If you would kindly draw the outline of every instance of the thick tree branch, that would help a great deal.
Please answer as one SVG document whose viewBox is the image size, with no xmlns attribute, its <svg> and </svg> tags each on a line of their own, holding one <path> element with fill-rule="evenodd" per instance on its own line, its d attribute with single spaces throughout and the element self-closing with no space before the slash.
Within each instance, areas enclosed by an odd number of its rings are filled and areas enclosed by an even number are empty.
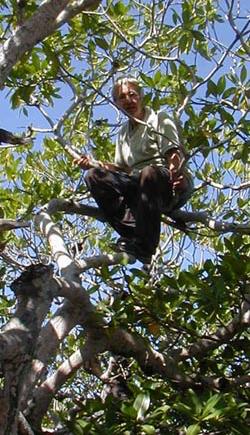
<svg viewBox="0 0 250 435">
<path fill-rule="evenodd" d="M 30 223 L 25 221 L 19 221 L 8 219 L 0 219 L 0 232 L 7 231 L 15 229 L 29 227 L 30 225 Z"/>
<path fill-rule="evenodd" d="M 213 230 L 219 233 L 226 233 L 228 232 L 244 234 L 250 234 L 250 224 L 245 224 L 231 223 L 220 221 L 210 217 L 210 215 L 206 212 L 188 212 L 181 210 L 176 210 L 171 213 L 170 217 L 178 221 L 184 221 L 185 223 L 198 222 L 204 224 L 208 228 Z"/>
<path fill-rule="evenodd" d="M 94 308 L 90 302 L 89 297 L 82 287 L 79 275 L 81 270 L 76 262 L 71 258 L 63 239 L 61 232 L 58 226 L 52 222 L 50 214 L 43 212 L 36 216 L 35 221 L 44 235 L 47 239 L 53 256 L 56 261 L 61 273 L 61 278 L 53 279 L 56 284 L 56 295 L 68 298 L 70 302 L 66 299 L 62 306 L 43 329 L 40 335 L 39 340 L 40 346 L 37 352 L 37 358 L 34 362 L 29 375 L 29 384 L 34 385 L 36 381 L 42 374 L 50 357 L 55 354 L 61 341 L 65 338 L 72 328 L 78 324 L 81 324 L 88 328 L 90 327 L 95 330 L 100 328 L 101 319 L 95 312 Z M 36 416 L 31 413 L 30 418 L 37 426 Z M 88 265 L 83 261 L 85 267 Z"/>
<path fill-rule="evenodd" d="M 52 318 L 48 322 L 42 329 L 39 337 L 36 357 L 33 361 L 31 369 L 27 379 L 27 384 L 31 385 L 35 385 L 37 380 L 42 377 L 46 370 L 47 365 L 51 357 L 56 354 L 61 343 L 70 332 L 80 321 L 81 316 L 83 315 L 81 306 L 74 306 L 66 300 L 58 310 L 54 313 Z"/>
<path fill-rule="evenodd" d="M 187 223 L 198 222 L 204 224 L 208 228 L 220 233 L 233 232 L 233 233 L 250 234 L 250 224 L 243 224 L 231 223 L 220 221 L 210 217 L 210 215 L 206 212 L 189 212 L 181 210 L 175 210 L 169 215 L 173 220 L 180 221 Z M 99 220 L 103 222 L 105 219 L 100 211 L 97 207 L 85 205 L 73 200 L 57 199 L 53 199 L 48 205 L 47 209 L 51 215 L 59 211 L 64 211 L 70 214 L 74 213 L 86 216 L 94 217 Z M 165 218 L 162 218 L 162 221 L 168 223 L 166 224 L 171 224 L 171 222 Z"/>
<path fill-rule="evenodd" d="M 54 282 L 56 285 L 53 292 L 53 296 L 58 296 L 66 298 L 63 304 L 55 313 L 47 324 L 42 330 L 39 339 L 39 346 L 37 350 L 37 357 L 33 364 L 33 371 L 31 375 L 31 382 L 34 382 L 34 379 L 40 376 L 44 369 L 50 357 L 55 354 L 61 342 L 77 324 L 83 325 L 87 330 L 99 328 L 103 324 L 103 320 L 95 311 L 92 304 L 90 302 L 88 295 L 79 283 L 63 278 L 55 278 Z M 88 266 L 94 266 L 92 264 Z"/>
<path fill-rule="evenodd" d="M 21 59 L 24 53 L 33 48 L 36 44 L 44 39 L 70 19 L 82 11 L 98 8 L 100 1 L 94 0 L 77 1 L 63 0 L 47 0 L 40 6 L 32 16 L 32 17 L 25 21 L 15 32 L 0 48 L 0 88 L 4 83 L 13 66 Z"/>
<path fill-rule="evenodd" d="M 51 274 L 51 268 L 43 265 L 36 265 L 28 268 L 11 286 L 17 297 L 17 306 L 15 314 L 2 330 L 0 337 L 1 347 L 0 356 L 0 360 L 11 360 L 21 353 L 25 353 L 30 347 L 30 340 L 36 339 L 41 324 L 48 311 L 52 298 L 50 286 Z"/>
<path fill-rule="evenodd" d="M 71 257 L 63 239 L 61 232 L 59 228 L 52 220 L 49 214 L 44 212 L 42 212 L 35 216 L 35 223 L 40 229 L 40 230 L 49 243 L 52 255 L 57 264 L 62 275 L 75 279 L 78 277 L 79 282 L 79 270 L 76 263 Z"/>
<path fill-rule="evenodd" d="M 19 413 L 29 394 L 29 389 L 26 380 L 26 376 L 30 369 L 32 359 L 36 349 L 38 334 L 42 323 L 49 310 L 52 299 L 50 288 L 50 280 L 52 275 L 52 271 L 50 267 L 42 265 L 30 266 L 11 286 L 17 298 L 17 306 L 16 311 L 12 319 L 5 326 L 0 336 L 2 368 L 4 375 L 4 386 L 3 393 L 5 400 L 5 405 L 0 411 L 0 417 L 3 433 L 16 434 L 18 417 Z"/>
<path fill-rule="evenodd" d="M 24 145 L 31 142 L 32 139 L 31 138 L 29 133 L 26 137 L 24 136 L 20 137 L 15 135 L 11 132 L 7 130 L 3 129 L 0 128 L 0 139 L 1 151 L 3 148 L 14 147 L 21 145 Z M 2 143 L 10 144 L 12 145 L 7 146 L 3 146 Z"/>
<path fill-rule="evenodd" d="M 207 388 L 218 391 L 222 391 L 235 390 L 237 387 L 248 384 L 250 381 L 250 376 L 248 375 L 243 375 L 245 376 L 240 376 L 235 378 L 223 377 L 216 377 L 210 376 L 204 377 L 200 377 L 200 381 L 203 387 L 203 388 Z"/>
<path fill-rule="evenodd" d="M 35 393 L 34 399 L 37 405 L 29 420 L 39 428 L 43 417 L 46 413 L 49 406 L 53 398 L 65 382 L 74 375 L 75 372 L 80 368 L 85 366 L 88 370 L 91 369 L 92 365 L 98 365 L 95 360 L 96 354 L 105 350 L 105 341 L 101 335 L 99 340 L 95 341 L 95 342 L 87 340 L 86 344 L 79 350 L 73 353 L 68 359 L 63 362 L 59 368 L 38 387 Z M 99 376 L 101 376 L 101 368 L 100 370 Z"/>
<path fill-rule="evenodd" d="M 32 429 L 26 419 L 22 412 L 20 412 L 18 418 L 18 435 L 35 435 Z"/>
<path fill-rule="evenodd" d="M 91 333 L 85 345 L 82 349 L 74 353 L 68 360 L 64 362 L 56 372 L 51 376 L 37 389 L 35 399 L 37 404 L 35 413 L 32 417 L 36 422 L 40 424 L 41 420 L 54 396 L 65 382 L 73 375 L 76 370 L 85 365 L 91 368 L 91 361 L 96 366 L 95 358 L 99 354 L 109 350 L 117 355 L 122 355 L 126 357 L 133 357 L 137 360 L 143 371 L 147 374 L 160 374 L 184 386 L 189 386 L 193 384 L 192 379 L 180 373 L 174 361 L 170 358 L 166 359 L 159 353 L 155 351 L 144 341 L 141 338 L 123 330 L 118 329 L 114 330 L 107 327 L 98 330 L 98 334 Z M 95 374 L 101 379 L 103 374 L 94 370 Z M 104 382 L 108 381 L 104 378 Z"/>
<path fill-rule="evenodd" d="M 91 268 L 98 268 L 102 266 L 109 266 L 113 265 L 120 264 L 134 263 L 137 260 L 131 255 L 129 255 L 125 253 L 118 253 L 116 254 L 106 254 L 95 256 L 89 258 L 85 257 L 83 261 L 78 262 L 81 272 L 85 272 L 87 270 Z"/>
<path fill-rule="evenodd" d="M 71 199 L 69 200 L 60 198 L 58 199 L 52 199 L 47 206 L 47 212 L 51 215 L 52 215 L 58 212 L 65 212 L 71 214 L 87 215 L 88 216 L 93 217 L 103 222 L 105 221 L 105 218 L 102 213 L 101 210 L 94 206 L 89 206 L 81 203 L 75 200 Z"/>
<path fill-rule="evenodd" d="M 69 298 L 72 303 L 72 307 L 76 305 L 81 309 L 83 316 L 82 320 L 79 315 L 78 321 L 84 323 L 89 329 L 89 340 L 81 351 L 75 352 L 69 360 L 65 361 L 57 371 L 45 381 L 36 391 L 36 407 L 30 416 L 30 420 L 35 427 L 39 427 L 42 417 L 46 412 L 53 397 L 60 388 L 75 371 L 88 361 L 93 360 L 99 354 L 108 350 L 117 355 L 121 355 L 127 357 L 134 357 L 146 375 L 159 375 L 171 381 L 182 388 L 192 387 L 193 388 L 199 388 L 210 385 L 211 388 L 217 389 L 229 381 L 210 377 L 188 376 L 184 375 L 179 369 L 177 360 L 186 359 L 178 355 L 166 357 L 152 349 L 146 342 L 139 337 L 121 329 L 111 329 L 99 318 L 90 310 L 90 318 L 88 312 L 89 303 L 81 287 L 77 288 L 72 283 L 60 278 L 56 278 L 57 286 L 57 294 Z M 249 306 L 248 302 L 242 305 L 242 311 L 240 317 L 240 324 L 249 322 Z M 239 330 L 234 327 L 234 333 Z M 206 348 L 203 343 L 202 351 Z M 228 332 L 232 334 L 231 327 Z M 199 356 L 197 352 L 195 356 Z M 185 356 L 190 357 L 190 354 Z"/>
</svg>

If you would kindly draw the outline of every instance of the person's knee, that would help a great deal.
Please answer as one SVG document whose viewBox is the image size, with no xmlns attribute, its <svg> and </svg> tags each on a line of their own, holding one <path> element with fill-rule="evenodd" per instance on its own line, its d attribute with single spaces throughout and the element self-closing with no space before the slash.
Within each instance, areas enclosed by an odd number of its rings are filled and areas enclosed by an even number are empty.
<svg viewBox="0 0 250 435">
<path fill-rule="evenodd" d="M 156 182 L 158 177 L 157 176 L 157 168 L 153 166 L 145 166 L 141 171 L 141 183 L 149 182 L 153 182 L 152 183 Z"/>
<path fill-rule="evenodd" d="M 93 169 L 90 169 L 85 173 L 84 178 L 85 182 L 88 187 L 91 186 L 94 178 Z"/>
<path fill-rule="evenodd" d="M 92 168 L 88 170 L 84 177 L 85 181 L 88 186 L 93 184 L 94 183 L 98 182 L 98 181 L 101 177 L 102 179 L 105 174 L 103 174 L 104 170 L 100 168 Z"/>
</svg>

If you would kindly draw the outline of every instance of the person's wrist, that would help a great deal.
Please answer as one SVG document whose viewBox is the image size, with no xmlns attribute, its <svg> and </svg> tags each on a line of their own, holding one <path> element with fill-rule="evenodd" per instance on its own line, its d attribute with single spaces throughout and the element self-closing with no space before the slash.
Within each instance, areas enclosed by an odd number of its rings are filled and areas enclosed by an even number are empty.
<svg viewBox="0 0 250 435">
<path fill-rule="evenodd" d="M 100 168 L 104 168 L 105 166 L 105 165 L 102 161 L 98 161 L 98 164 Z"/>
</svg>

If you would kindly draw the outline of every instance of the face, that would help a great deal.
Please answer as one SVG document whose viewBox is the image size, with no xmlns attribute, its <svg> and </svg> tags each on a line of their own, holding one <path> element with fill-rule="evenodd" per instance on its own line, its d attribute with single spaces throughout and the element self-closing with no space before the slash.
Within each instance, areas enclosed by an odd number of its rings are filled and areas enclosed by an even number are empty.
<svg viewBox="0 0 250 435">
<path fill-rule="evenodd" d="M 139 119 L 143 119 L 144 115 L 144 109 L 141 97 L 135 84 L 127 82 L 123 82 L 125 83 L 116 86 L 115 93 L 115 101 L 119 108 L 126 114 Z"/>
</svg>

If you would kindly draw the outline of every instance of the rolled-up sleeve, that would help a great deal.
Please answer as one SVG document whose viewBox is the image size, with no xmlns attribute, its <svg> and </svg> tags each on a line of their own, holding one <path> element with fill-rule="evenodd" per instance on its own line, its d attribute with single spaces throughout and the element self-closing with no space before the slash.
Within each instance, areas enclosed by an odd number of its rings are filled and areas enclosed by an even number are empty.
<svg viewBox="0 0 250 435">
<path fill-rule="evenodd" d="M 163 155 L 169 150 L 174 148 L 178 148 L 180 144 L 177 129 L 175 123 L 170 119 L 168 115 L 161 111 L 158 115 L 158 130 L 160 134 L 158 139 L 158 143 L 160 143 L 161 148 L 161 152 Z"/>
<path fill-rule="evenodd" d="M 121 131 L 120 131 L 116 140 L 115 154 L 114 163 L 119 166 L 121 167 L 125 166 L 125 164 L 122 151 L 123 141 L 123 135 Z"/>
</svg>

